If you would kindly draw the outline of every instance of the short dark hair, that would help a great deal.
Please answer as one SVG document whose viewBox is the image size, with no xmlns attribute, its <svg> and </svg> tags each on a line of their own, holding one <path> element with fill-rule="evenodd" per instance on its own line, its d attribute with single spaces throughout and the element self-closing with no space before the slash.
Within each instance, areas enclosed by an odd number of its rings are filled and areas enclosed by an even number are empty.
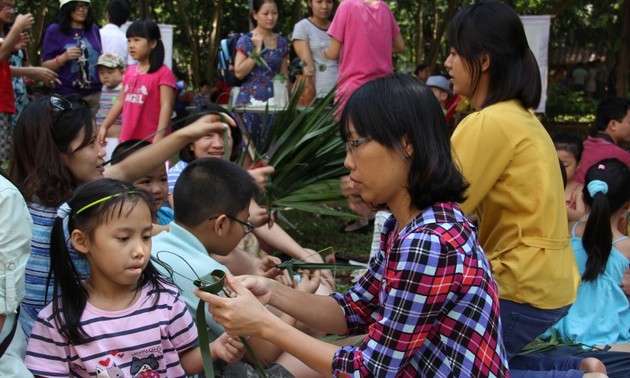
<svg viewBox="0 0 630 378">
<path fill-rule="evenodd" d="M 177 223 L 190 227 L 196 226 L 214 215 L 223 214 L 234 216 L 248 207 L 251 200 L 258 194 L 259 190 L 250 174 L 242 167 L 234 163 L 217 158 L 201 158 L 190 163 L 181 173 L 175 185 L 173 192 L 173 197 L 175 213 L 174 218 Z"/>
<path fill-rule="evenodd" d="M 593 281 L 604 271 L 609 257 L 612 244 L 612 236 L 610 216 L 630 200 L 630 170 L 626 164 L 617 159 L 605 159 L 596 163 L 587 170 L 584 180 L 583 198 L 585 203 L 590 209 L 582 239 L 582 243 L 588 257 L 582 279 L 586 281 Z M 607 186 L 607 191 L 598 191 L 591 196 L 588 185 L 595 180 L 603 181 Z"/>
<path fill-rule="evenodd" d="M 455 163 L 452 153 L 448 128 L 438 101 L 429 87 L 418 79 L 408 75 L 396 74 L 371 81 L 363 85 L 350 96 L 342 112 L 340 130 L 342 141 L 347 141 L 350 121 L 354 126 L 357 134 L 371 138 L 392 151 L 402 153 L 401 138 L 407 137 L 413 146 L 407 188 L 413 206 L 421 210 L 438 202 L 463 202 L 468 185 Z"/>
<path fill-rule="evenodd" d="M 9 165 L 9 175 L 11 179 L 29 201 L 36 200 L 46 206 L 58 206 L 70 197 L 77 184 L 69 169 L 62 163 L 61 154 L 70 155 L 70 144 L 84 131 L 83 139 L 78 148 L 89 145 L 95 136 L 94 117 L 87 102 L 83 100 L 77 95 L 71 95 L 66 99 L 72 103 L 72 109 L 64 111 L 57 116 L 54 115 L 50 102 L 51 96 L 43 96 L 28 104 L 20 115 L 14 130 L 12 155 Z"/>
<path fill-rule="evenodd" d="M 109 22 L 119 27 L 128 21 L 131 13 L 131 9 L 125 0 L 111 0 L 108 4 L 106 10 L 109 16 Z"/>
<path fill-rule="evenodd" d="M 618 97 L 609 97 L 600 101 L 597 107 L 596 112 L 595 125 L 597 130 L 602 131 L 606 130 L 610 121 L 615 120 L 621 122 L 630 109 L 630 101 L 624 98 Z"/>
<path fill-rule="evenodd" d="M 428 65 L 424 64 L 420 64 L 416 66 L 414 73 L 417 77 L 419 73 L 420 72 L 428 68 Z"/>
<path fill-rule="evenodd" d="M 79 4 L 79 1 L 72 1 L 63 5 L 60 10 L 58 15 L 58 19 L 59 29 L 65 34 L 71 35 L 73 33 L 71 25 L 72 20 L 71 13 L 74 12 Z M 88 9 L 85 21 L 83 23 L 83 27 L 85 31 L 90 32 L 92 31 L 92 27 L 95 23 L 91 5 Z"/>
<path fill-rule="evenodd" d="M 554 143 L 556 150 L 566 151 L 573 154 L 578 163 L 581 159 L 583 151 L 583 142 L 579 135 L 561 132 L 554 135 L 552 139 Z"/>
<path fill-rule="evenodd" d="M 219 105 L 212 103 L 205 104 L 195 110 L 185 118 L 185 122 L 179 122 L 173 125 L 173 132 L 193 123 L 210 112 L 215 112 L 229 114 L 229 112 Z M 236 127 L 230 127 L 229 130 L 232 136 L 233 146 L 230 156 L 230 160 L 233 161 L 238 157 L 240 147 L 242 140 L 242 133 L 238 126 Z M 185 162 L 192 162 L 197 158 L 190 149 L 190 145 L 186 145 L 179 151 L 179 159 Z"/>
<path fill-rule="evenodd" d="M 522 22 L 517 13 L 508 5 L 499 1 L 485 1 L 464 7 L 455 16 L 451 21 L 448 28 L 447 40 L 456 51 L 470 71 L 472 90 L 476 91 L 481 75 L 481 64 L 480 55 L 486 53 L 490 57 L 489 82 L 487 96 L 481 106 L 485 107 L 503 101 L 518 99 L 525 108 L 534 108 L 539 104 L 541 95 L 541 81 L 539 67 L 534 55 L 529 46 Z"/>
<path fill-rule="evenodd" d="M 133 139 L 122 142 L 117 145 L 112 153 L 111 160 L 111 166 L 119 163 L 133 153 L 152 144 L 148 140 L 141 140 Z"/>
</svg>

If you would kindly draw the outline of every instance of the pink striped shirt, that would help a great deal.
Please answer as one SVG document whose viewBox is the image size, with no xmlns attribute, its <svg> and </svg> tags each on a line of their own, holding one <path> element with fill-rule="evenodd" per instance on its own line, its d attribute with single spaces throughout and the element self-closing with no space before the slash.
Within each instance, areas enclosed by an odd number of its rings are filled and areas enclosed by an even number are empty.
<svg viewBox="0 0 630 378">
<path fill-rule="evenodd" d="M 179 354 L 197 345 L 197 329 L 177 289 L 166 285 L 155 290 L 148 285 L 143 288 L 139 299 L 129 308 L 119 311 L 104 311 L 96 308 L 88 303 L 81 317 L 81 324 L 88 337 L 88 342 L 78 345 L 72 344 L 68 339 L 61 335 L 52 314 L 52 302 L 41 311 L 35 324 L 28 344 L 25 363 L 34 375 L 45 377 L 121 377 L 185 377 L 186 375 L 180 363 Z"/>
</svg>

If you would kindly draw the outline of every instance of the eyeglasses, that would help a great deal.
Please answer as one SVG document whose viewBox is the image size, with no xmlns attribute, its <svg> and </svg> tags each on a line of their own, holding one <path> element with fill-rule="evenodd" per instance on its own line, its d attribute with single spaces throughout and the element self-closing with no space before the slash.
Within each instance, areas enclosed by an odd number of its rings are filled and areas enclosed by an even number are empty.
<svg viewBox="0 0 630 378">
<path fill-rule="evenodd" d="M 346 151 L 348 154 L 353 153 L 354 153 L 359 146 L 363 144 L 372 140 L 372 138 L 370 137 L 365 137 L 361 138 L 355 139 L 350 139 L 346 141 L 345 146 Z"/>
<path fill-rule="evenodd" d="M 18 8 L 14 5 L 12 5 L 0 4 L 0 11 L 5 11 L 14 12 L 14 13 L 18 11 Z"/>
<path fill-rule="evenodd" d="M 245 221 L 245 222 L 240 220 L 235 217 L 226 214 L 226 217 L 242 225 L 244 230 L 244 234 L 249 234 L 255 227 L 255 225 L 250 221 Z M 219 217 L 219 215 L 208 218 L 210 221 L 215 219 Z"/>
<path fill-rule="evenodd" d="M 56 95 L 52 95 L 49 100 L 52 111 L 55 117 L 59 117 L 64 112 L 72 110 L 73 106 L 71 102 L 63 97 Z"/>
</svg>

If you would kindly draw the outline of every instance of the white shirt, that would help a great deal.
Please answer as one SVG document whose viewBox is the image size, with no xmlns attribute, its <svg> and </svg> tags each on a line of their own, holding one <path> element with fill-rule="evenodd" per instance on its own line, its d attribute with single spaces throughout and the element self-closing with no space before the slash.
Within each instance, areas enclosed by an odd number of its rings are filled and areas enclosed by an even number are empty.
<svg viewBox="0 0 630 378">
<path fill-rule="evenodd" d="M 119 56 L 126 62 L 128 58 L 127 41 L 125 33 L 117 26 L 113 24 L 109 23 L 100 29 L 101 40 L 103 49 L 103 53 L 113 53 Z"/>
</svg>

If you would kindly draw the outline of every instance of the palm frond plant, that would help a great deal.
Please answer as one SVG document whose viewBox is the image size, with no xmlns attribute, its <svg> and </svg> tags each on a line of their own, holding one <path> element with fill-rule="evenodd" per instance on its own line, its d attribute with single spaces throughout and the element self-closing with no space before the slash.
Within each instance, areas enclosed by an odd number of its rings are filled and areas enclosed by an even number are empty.
<svg viewBox="0 0 630 378">
<path fill-rule="evenodd" d="M 298 84 L 284 110 L 275 114 L 271 124 L 262 137 L 256 148 L 260 155 L 267 154 L 269 158 L 269 164 L 275 167 L 275 171 L 267 188 L 264 201 L 270 208 L 281 209 L 289 208 L 306 212 L 351 218 L 357 218 L 352 214 L 326 206 L 344 200 L 339 188 L 339 178 L 347 172 L 343 164 L 345 157 L 345 150 L 338 134 L 338 125 L 334 118 L 335 106 L 330 106 L 334 96 L 334 89 L 323 99 L 306 107 L 299 106 L 298 102 L 303 86 Z"/>
</svg>

